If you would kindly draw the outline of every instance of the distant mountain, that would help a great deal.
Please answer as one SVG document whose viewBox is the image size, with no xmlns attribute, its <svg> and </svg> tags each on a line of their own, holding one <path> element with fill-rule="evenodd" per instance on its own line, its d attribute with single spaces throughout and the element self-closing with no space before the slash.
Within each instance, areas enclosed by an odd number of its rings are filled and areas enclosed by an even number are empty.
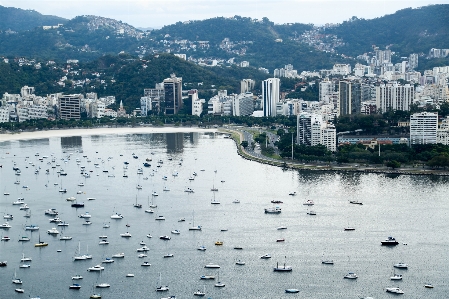
<svg viewBox="0 0 449 299">
<path fill-rule="evenodd" d="M 66 23 L 69 20 L 59 17 L 55 16 L 43 15 L 33 10 L 26 10 L 10 7 L 5 7 L 0 5 L 0 31 L 9 30 L 19 32 L 33 29 L 39 26 L 53 26 Z"/>
<path fill-rule="evenodd" d="M 430 48 L 449 48 L 449 4 L 439 4 L 437 5 L 431 5 L 415 9 L 409 8 L 400 10 L 393 14 L 369 20 L 354 18 L 349 21 L 346 21 L 336 27 L 327 29 L 326 33 L 334 34 L 343 39 L 345 45 L 338 50 L 348 55 L 359 55 L 371 51 L 373 45 L 377 46 L 383 49 L 387 46 L 401 55 L 407 55 L 411 53 L 428 53 Z"/>
</svg>

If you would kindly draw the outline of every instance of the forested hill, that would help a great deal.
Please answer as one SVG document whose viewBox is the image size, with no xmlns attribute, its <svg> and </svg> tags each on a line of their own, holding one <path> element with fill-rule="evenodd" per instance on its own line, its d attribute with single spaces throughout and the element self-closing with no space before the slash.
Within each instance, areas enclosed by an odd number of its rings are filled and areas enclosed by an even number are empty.
<svg viewBox="0 0 449 299">
<path fill-rule="evenodd" d="M 327 29 L 326 33 L 335 34 L 345 42 L 345 46 L 341 47 L 339 51 L 352 56 L 359 55 L 365 52 L 372 50 L 372 44 L 382 48 L 391 45 L 391 49 L 397 52 L 401 55 L 407 55 L 411 53 L 423 53 L 427 54 L 430 48 L 449 48 L 449 4 L 439 4 L 437 5 L 431 5 L 415 9 L 409 8 L 400 10 L 393 14 L 369 20 L 361 19 L 354 17 L 350 20 L 344 22 L 336 27 Z"/>
<path fill-rule="evenodd" d="M 30 30 L 36 27 L 41 26 L 53 26 L 66 23 L 69 20 L 59 17 L 55 16 L 43 15 L 33 10 L 26 10 L 10 7 L 5 7 L 0 5 L 0 31 L 8 30 L 17 31 L 15 32 Z"/>
</svg>

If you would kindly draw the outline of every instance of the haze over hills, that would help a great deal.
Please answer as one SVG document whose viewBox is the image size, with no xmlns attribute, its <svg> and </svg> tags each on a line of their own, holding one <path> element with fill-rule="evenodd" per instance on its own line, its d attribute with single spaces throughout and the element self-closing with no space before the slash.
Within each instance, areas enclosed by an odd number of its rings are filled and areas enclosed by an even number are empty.
<svg viewBox="0 0 449 299">
<path fill-rule="evenodd" d="M 116 55 L 121 52 L 143 57 L 149 54 L 160 53 L 182 53 L 196 62 L 218 60 L 220 64 L 226 65 L 248 61 L 250 66 L 267 68 L 271 73 L 274 68 L 282 67 L 287 64 L 293 64 L 298 71 L 328 68 L 335 63 L 356 63 L 356 56 L 371 51 L 373 44 L 383 49 L 387 46 L 398 54 L 392 60 L 414 53 L 427 54 L 431 48 L 449 48 L 449 5 L 432 5 L 416 9 L 404 9 L 392 14 L 370 20 L 356 18 L 330 27 L 315 27 L 310 24 L 295 23 L 278 25 L 265 18 L 259 20 L 237 16 L 230 18 L 219 17 L 200 21 L 180 22 L 155 30 L 145 32 L 123 22 L 96 16 L 79 16 L 69 20 L 52 16 L 43 16 L 37 12 L 12 8 L 0 7 L 0 55 L 13 57 L 22 56 L 39 59 L 56 60 L 77 59 L 81 61 L 90 61 L 107 54 Z M 42 26 L 63 24 L 46 30 Z"/>
</svg>

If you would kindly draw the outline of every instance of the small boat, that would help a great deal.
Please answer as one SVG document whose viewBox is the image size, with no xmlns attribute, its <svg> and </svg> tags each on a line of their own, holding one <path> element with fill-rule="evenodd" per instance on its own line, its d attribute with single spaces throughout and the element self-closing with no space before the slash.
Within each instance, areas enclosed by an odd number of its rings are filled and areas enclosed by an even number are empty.
<svg viewBox="0 0 449 299">
<path fill-rule="evenodd" d="M 219 273 L 218 272 L 218 277 L 217 281 L 218 279 L 217 283 L 214 284 L 215 287 L 221 287 L 219 288 L 224 287 L 225 287 L 225 284 L 220 281 Z"/>
<path fill-rule="evenodd" d="M 430 283 L 428 283 L 423 286 L 426 288 L 434 288 L 434 286 Z"/>
<path fill-rule="evenodd" d="M 316 215 L 316 212 L 312 210 L 310 211 L 308 211 L 307 214 L 310 215 Z"/>
<path fill-rule="evenodd" d="M 123 215 L 119 214 L 120 213 L 115 213 L 115 214 L 110 216 L 111 219 L 123 219 Z"/>
<path fill-rule="evenodd" d="M 206 247 L 201 245 L 201 246 L 198 247 L 197 250 L 204 251 L 206 250 Z"/>
<path fill-rule="evenodd" d="M 54 227 L 52 228 L 48 230 L 47 229 L 47 233 L 51 235 L 55 235 L 59 234 L 59 231 Z"/>
<path fill-rule="evenodd" d="M 69 223 L 65 222 L 60 222 L 62 223 L 58 223 L 57 226 L 62 227 L 68 227 L 69 225 Z"/>
<path fill-rule="evenodd" d="M 78 202 L 71 204 L 71 207 L 80 208 L 84 207 L 84 203 L 76 203 Z"/>
<path fill-rule="evenodd" d="M 217 264 L 210 263 L 206 265 L 205 264 L 204 268 L 219 268 L 221 267 Z"/>
<path fill-rule="evenodd" d="M 83 214 L 81 214 L 77 217 L 82 218 L 91 218 L 91 214 L 88 213 L 90 212 L 86 212 Z"/>
<path fill-rule="evenodd" d="M 284 265 L 279 266 L 278 262 L 276 266 L 272 269 L 276 272 L 290 272 L 292 271 L 292 267 L 287 265 L 284 262 Z"/>
<path fill-rule="evenodd" d="M 397 263 L 393 265 L 395 268 L 404 269 L 408 269 L 408 265 L 405 263 L 400 262 L 398 263 Z"/>
<path fill-rule="evenodd" d="M 72 280 L 79 280 L 84 278 L 80 275 L 74 275 L 76 276 L 72 276 Z"/>
<path fill-rule="evenodd" d="M 245 262 L 244 261 L 238 260 L 236 263 L 236 265 L 245 265 Z"/>
<path fill-rule="evenodd" d="M 218 246 L 223 245 L 223 241 L 216 241 L 215 244 L 216 245 Z"/>
<path fill-rule="evenodd" d="M 145 246 L 142 247 L 137 249 L 137 252 L 146 252 L 150 250 L 149 247 Z"/>
<path fill-rule="evenodd" d="M 52 223 L 59 223 L 63 221 L 58 217 L 56 217 L 52 219 L 49 219 L 49 222 Z"/>
<path fill-rule="evenodd" d="M 11 228 L 11 225 L 7 222 L 4 223 L 0 225 L 0 229 L 7 229 Z"/>
<path fill-rule="evenodd" d="M 294 192 L 289 193 L 290 196 L 295 196 L 297 194 L 295 190 Z"/>
<path fill-rule="evenodd" d="M 240 246 L 235 246 L 234 249 L 237 250 L 241 250 L 244 249 Z"/>
<path fill-rule="evenodd" d="M 170 253 L 168 254 L 166 254 L 162 257 L 166 258 L 170 258 L 175 256 L 174 255 Z"/>
<path fill-rule="evenodd" d="M 194 190 L 193 189 L 188 187 L 188 188 L 185 189 L 184 192 L 193 193 L 194 193 Z"/>
<path fill-rule="evenodd" d="M 127 276 L 125 277 L 134 277 L 134 274 L 129 273 L 125 275 Z"/>
<path fill-rule="evenodd" d="M 264 209 L 265 213 L 270 214 L 277 214 L 281 213 L 281 208 L 279 207 L 273 207 L 271 208 L 266 208 Z"/>
<path fill-rule="evenodd" d="M 403 275 L 399 274 L 394 273 L 390 278 L 390 280 L 402 280 L 402 276 Z"/>
<path fill-rule="evenodd" d="M 358 277 L 355 273 L 351 272 L 350 272 L 343 277 L 346 279 L 357 279 Z"/>
<path fill-rule="evenodd" d="M 194 296 L 198 296 L 202 297 L 205 296 L 205 292 L 200 290 L 198 290 L 193 293 Z"/>
<path fill-rule="evenodd" d="M 127 233 L 120 234 L 121 237 L 128 238 L 132 236 L 129 232 L 125 232 Z"/>
<path fill-rule="evenodd" d="M 11 214 L 5 214 L 3 217 L 4 219 L 13 220 L 13 215 Z"/>
<path fill-rule="evenodd" d="M 78 284 L 71 284 L 73 285 L 69 286 L 69 289 L 73 289 L 78 290 L 82 287 Z"/>
<path fill-rule="evenodd" d="M 32 266 L 29 264 L 22 264 L 18 267 L 21 268 L 29 268 Z"/>
<path fill-rule="evenodd" d="M 96 287 L 97 288 L 109 288 L 110 286 L 110 284 L 106 283 L 99 283 L 101 284 L 97 284 Z"/>
<path fill-rule="evenodd" d="M 311 199 L 307 200 L 307 201 L 303 203 L 303 205 L 307 205 L 310 206 L 314 205 L 314 204 L 313 200 L 309 200 Z"/>
<path fill-rule="evenodd" d="M 146 266 L 150 266 L 152 265 L 148 262 L 146 261 L 142 263 L 141 266 L 148 267 Z"/>
<path fill-rule="evenodd" d="M 324 264 L 329 265 L 333 265 L 334 263 L 334 261 L 332 260 L 322 260 L 321 263 Z"/>
<path fill-rule="evenodd" d="M 72 240 L 72 237 L 70 236 L 64 236 L 59 239 L 59 240 L 63 241 Z"/>
<path fill-rule="evenodd" d="M 283 203 L 283 201 L 277 200 L 272 200 L 271 203 L 278 204 Z"/>
<path fill-rule="evenodd" d="M 232 202 L 235 203 L 240 203 L 240 200 L 236 199 Z"/>
<path fill-rule="evenodd" d="M 215 276 L 211 275 L 204 275 L 200 276 L 200 279 L 203 280 L 214 280 L 215 278 Z"/>
<path fill-rule="evenodd" d="M 104 239 L 102 239 L 101 241 L 100 239 L 99 245 L 108 245 L 109 243 L 110 242 Z"/>
<path fill-rule="evenodd" d="M 0 267 L 6 267 L 7 265 L 7 261 L 1 261 L 0 263 Z"/>
<path fill-rule="evenodd" d="M 103 226 L 103 228 L 109 228 L 110 226 L 110 225 L 105 223 Z"/>
<path fill-rule="evenodd" d="M 277 226 L 277 230 L 284 230 L 288 228 L 285 226 L 279 226 L 278 228 Z"/>
<path fill-rule="evenodd" d="M 182 218 L 177 221 L 179 222 L 185 222 L 185 218 Z"/>
<path fill-rule="evenodd" d="M 143 258 L 147 257 L 147 254 L 140 254 L 139 253 L 138 258 Z"/>
<path fill-rule="evenodd" d="M 382 241 L 381 240 L 381 245 L 388 246 L 395 246 L 399 244 L 399 243 L 395 238 L 390 236 L 386 240 Z"/>
<path fill-rule="evenodd" d="M 76 198 L 72 196 L 73 197 L 70 197 L 66 198 L 66 201 L 75 201 L 76 199 Z"/>
<path fill-rule="evenodd" d="M 35 225 L 27 225 L 25 228 L 25 230 L 34 231 L 39 230 L 39 227 Z"/>
<path fill-rule="evenodd" d="M 397 294 L 404 294 L 404 292 L 398 287 L 389 287 L 391 288 L 386 288 L 386 292 Z"/>
<path fill-rule="evenodd" d="M 111 256 L 114 258 L 124 258 L 125 256 L 125 254 L 123 253 L 118 253 Z"/>
<path fill-rule="evenodd" d="M 29 208 L 30 207 L 26 204 L 24 204 L 18 209 L 21 210 L 28 210 Z"/>
<path fill-rule="evenodd" d="M 279 238 L 281 239 L 277 239 L 276 242 L 285 242 L 285 238 Z"/>
<path fill-rule="evenodd" d="M 11 238 L 7 236 L 3 236 L 1 239 L 1 241 L 9 241 L 10 239 Z"/>
<path fill-rule="evenodd" d="M 97 265 L 89 268 L 88 269 L 87 271 L 91 272 L 96 271 L 100 271 L 104 270 L 104 266 L 103 268 L 101 265 Z"/>
<path fill-rule="evenodd" d="M 345 226 L 344 231 L 353 231 L 356 229 L 353 227 L 346 227 Z"/>
<path fill-rule="evenodd" d="M 174 234 L 180 234 L 180 231 L 178 230 L 172 230 L 171 233 Z"/>
<path fill-rule="evenodd" d="M 48 243 L 45 242 L 40 240 L 40 234 L 39 237 L 39 243 L 37 243 L 36 242 L 35 247 L 43 247 L 48 246 Z"/>
<path fill-rule="evenodd" d="M 299 290 L 297 289 L 287 289 L 286 288 L 285 293 L 299 293 Z"/>
<path fill-rule="evenodd" d="M 271 255 L 270 254 L 266 254 L 260 257 L 262 259 L 267 259 L 271 258 Z"/>
<path fill-rule="evenodd" d="M 102 298 L 100 294 L 92 294 L 90 297 L 90 299 L 98 299 Z"/>
<path fill-rule="evenodd" d="M 24 204 L 24 198 L 18 198 L 18 200 L 13 202 L 12 205 L 20 205 Z"/>
<path fill-rule="evenodd" d="M 165 240 L 170 240 L 171 238 L 169 236 L 165 235 L 164 236 L 160 236 L 160 239 Z"/>
<path fill-rule="evenodd" d="M 17 241 L 21 242 L 25 242 L 30 241 L 30 238 L 26 236 L 23 236 Z"/>
<path fill-rule="evenodd" d="M 45 210 L 44 213 L 45 215 L 54 216 L 58 215 L 59 214 L 56 210 L 55 208 L 50 208 L 52 209 Z"/>
<path fill-rule="evenodd" d="M 356 200 L 351 200 L 348 202 L 352 204 L 363 205 L 363 203 Z"/>
<path fill-rule="evenodd" d="M 93 223 L 91 221 L 87 220 L 82 224 L 85 225 L 90 225 Z"/>
<path fill-rule="evenodd" d="M 154 219 L 157 220 L 166 220 L 164 216 L 161 215 L 156 218 Z"/>
<path fill-rule="evenodd" d="M 106 258 L 106 259 L 101 262 L 104 263 L 113 263 L 114 261 L 114 260 L 110 258 Z"/>
<path fill-rule="evenodd" d="M 16 288 L 15 291 L 15 292 L 20 293 L 24 293 L 24 289 L 20 288 Z"/>
</svg>

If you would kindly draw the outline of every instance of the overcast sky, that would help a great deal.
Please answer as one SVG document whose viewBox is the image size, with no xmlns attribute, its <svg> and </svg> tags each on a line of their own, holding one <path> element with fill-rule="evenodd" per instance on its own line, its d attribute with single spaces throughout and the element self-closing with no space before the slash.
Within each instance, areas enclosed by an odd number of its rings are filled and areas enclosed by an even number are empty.
<svg viewBox="0 0 449 299">
<path fill-rule="evenodd" d="M 136 27 L 145 27 L 158 28 L 181 21 L 192 20 L 201 20 L 220 16 L 227 17 L 238 15 L 246 17 L 257 18 L 267 17 L 275 23 L 312 23 L 316 24 L 339 23 L 353 16 L 361 18 L 370 19 L 393 13 L 398 10 L 409 7 L 415 8 L 432 4 L 448 4 L 449 0 L 359 0 L 353 1 L 331 0 L 187 0 L 59 0 L 0 0 L 0 5 L 25 9 L 32 9 L 46 15 L 54 15 L 70 19 L 80 15 L 95 15 L 120 20 Z"/>
</svg>

